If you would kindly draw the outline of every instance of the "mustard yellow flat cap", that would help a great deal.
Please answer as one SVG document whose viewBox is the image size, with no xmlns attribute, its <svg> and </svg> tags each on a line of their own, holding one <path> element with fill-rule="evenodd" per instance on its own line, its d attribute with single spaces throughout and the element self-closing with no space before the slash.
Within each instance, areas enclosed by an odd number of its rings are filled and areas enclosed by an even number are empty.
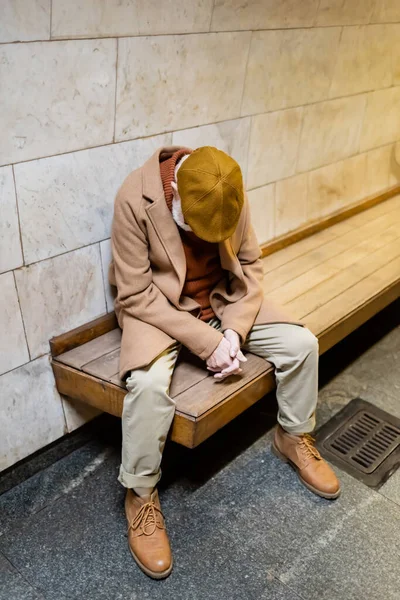
<svg viewBox="0 0 400 600">
<path fill-rule="evenodd" d="M 204 146 L 193 151 L 178 170 L 177 175 L 177 184 L 181 202 L 182 210 L 185 221 L 199 238 L 212 243 L 220 242 L 230 237 L 234 232 L 238 223 L 244 200 L 243 181 L 240 166 L 234 159 L 222 151 L 210 146 Z"/>
</svg>

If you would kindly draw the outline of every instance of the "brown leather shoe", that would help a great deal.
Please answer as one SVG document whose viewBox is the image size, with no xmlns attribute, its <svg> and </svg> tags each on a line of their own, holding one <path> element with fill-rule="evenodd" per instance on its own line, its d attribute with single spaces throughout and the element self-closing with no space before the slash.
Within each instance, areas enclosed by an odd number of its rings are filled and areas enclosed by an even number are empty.
<svg viewBox="0 0 400 600">
<path fill-rule="evenodd" d="M 148 497 L 140 497 L 129 488 L 126 495 L 125 504 L 126 517 L 128 522 L 128 541 L 131 553 L 140 568 L 149 576 L 155 579 L 161 579 L 167 577 L 172 570 L 173 561 L 168 536 L 166 531 L 164 518 L 161 510 L 157 489 Z"/>
<path fill-rule="evenodd" d="M 279 424 L 276 429 L 274 440 L 272 444 L 272 450 L 275 455 L 282 460 L 289 463 L 296 471 L 301 482 L 310 490 L 321 497 L 329 499 L 334 499 L 338 497 L 341 491 L 339 482 L 333 470 L 321 456 L 314 444 L 314 439 L 308 434 L 295 435 L 287 433 Z"/>
</svg>

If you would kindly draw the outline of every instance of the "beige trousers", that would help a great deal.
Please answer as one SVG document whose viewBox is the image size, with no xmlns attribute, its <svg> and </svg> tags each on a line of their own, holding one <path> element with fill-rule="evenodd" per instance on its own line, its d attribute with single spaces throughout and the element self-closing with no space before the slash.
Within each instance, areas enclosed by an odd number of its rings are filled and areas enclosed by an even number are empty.
<svg viewBox="0 0 400 600">
<path fill-rule="evenodd" d="M 175 404 L 168 394 L 174 367 L 181 347 L 180 343 L 175 343 L 145 368 L 132 371 L 126 381 L 128 392 L 124 399 L 122 419 L 122 461 L 118 480 L 127 488 L 145 487 L 150 488 L 156 485 L 161 476 L 160 465 L 166 438 L 174 416 Z M 254 325 L 242 348 L 269 361 L 274 365 L 277 388 L 276 395 L 279 408 L 278 421 L 285 430 L 295 434 L 311 432 L 315 426 L 314 414 L 317 402 L 318 390 L 318 339 L 307 329 L 297 325 L 278 323 L 279 324 Z M 215 318 L 208 323 L 212 326 L 220 330 L 220 321 Z"/>
</svg>

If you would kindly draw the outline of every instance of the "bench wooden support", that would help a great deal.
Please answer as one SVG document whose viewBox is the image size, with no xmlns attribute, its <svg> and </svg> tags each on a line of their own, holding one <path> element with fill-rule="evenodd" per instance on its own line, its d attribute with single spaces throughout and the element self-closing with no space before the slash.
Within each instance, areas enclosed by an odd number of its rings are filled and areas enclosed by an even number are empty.
<svg viewBox="0 0 400 600">
<path fill-rule="evenodd" d="M 400 296 L 400 195 L 377 204 L 371 202 L 371 207 L 278 251 L 264 259 L 265 269 L 264 292 L 275 300 L 288 306 L 296 317 L 302 319 L 319 339 L 321 355 Z M 176 412 L 171 431 L 171 439 L 191 449 L 198 445 L 273 389 L 275 385 L 272 365 L 259 357 L 249 354 L 242 377 L 232 377 L 222 383 L 217 383 L 200 362 L 183 351 L 174 373 L 170 393 L 176 404 Z M 112 312 L 51 340 L 52 364 L 58 390 L 63 394 L 120 417 L 126 390 L 118 375 L 120 335 L 115 316 Z"/>
</svg>

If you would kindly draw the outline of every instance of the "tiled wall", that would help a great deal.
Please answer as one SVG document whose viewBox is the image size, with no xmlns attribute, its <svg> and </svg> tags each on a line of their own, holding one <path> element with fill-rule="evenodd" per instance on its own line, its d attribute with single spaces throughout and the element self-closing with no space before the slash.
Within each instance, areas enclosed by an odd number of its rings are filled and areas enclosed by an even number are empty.
<svg viewBox="0 0 400 600">
<path fill-rule="evenodd" d="M 112 297 L 105 277 L 110 256 L 109 238 L 114 194 L 125 176 L 162 144 L 215 145 L 235 156 L 245 173 L 257 236 L 262 243 L 399 182 L 400 100 L 400 4 L 399 0 L 193 0 L 184 3 L 169 0 L 2 0 L 0 19 L 0 424 L 0 470 L 7 467 L 83 423 L 92 414 L 88 408 L 73 406 L 57 394 L 49 362 L 49 338 L 112 310 Z"/>
</svg>

